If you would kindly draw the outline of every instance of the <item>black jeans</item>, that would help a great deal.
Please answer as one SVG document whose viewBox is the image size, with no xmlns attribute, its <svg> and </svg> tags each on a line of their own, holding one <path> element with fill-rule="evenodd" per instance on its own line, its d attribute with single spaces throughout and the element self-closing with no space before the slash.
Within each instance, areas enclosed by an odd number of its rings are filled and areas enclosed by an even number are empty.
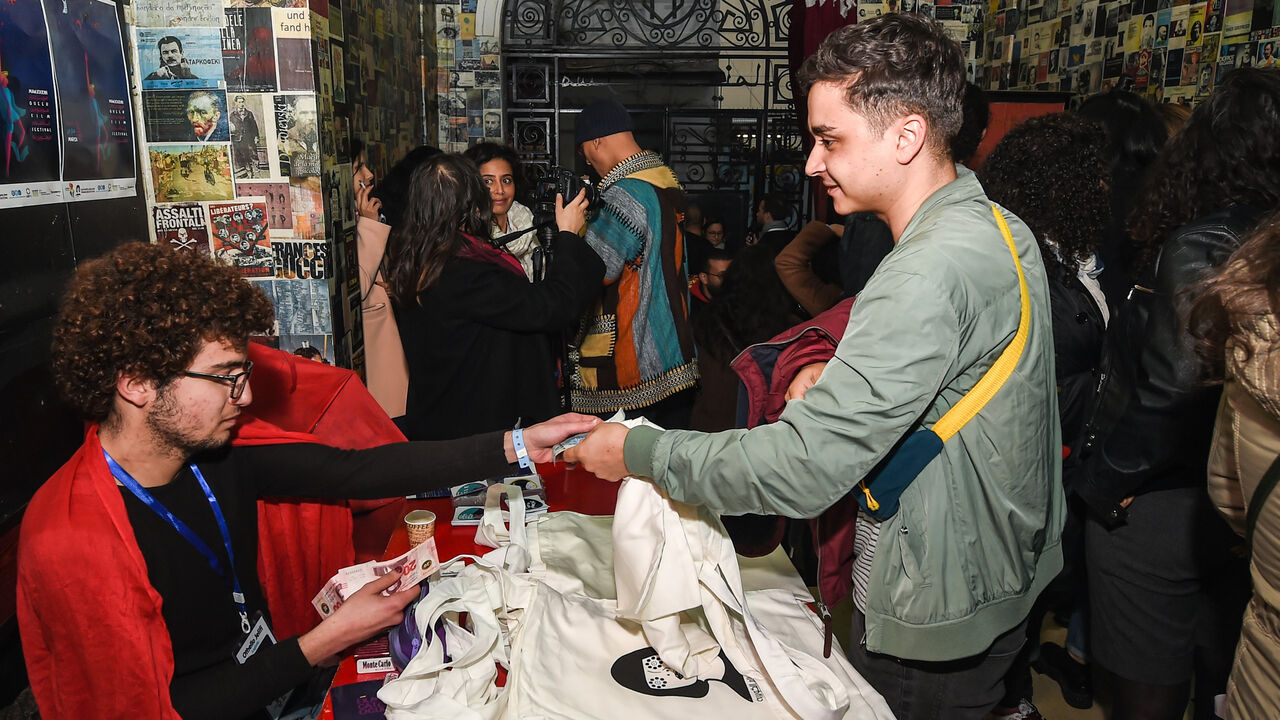
<svg viewBox="0 0 1280 720">
<path fill-rule="evenodd" d="M 935 662 L 905 660 L 886 655 L 868 652 L 862 642 L 865 630 L 865 615 L 854 608 L 849 656 L 853 666 L 884 698 L 898 720 L 981 720 L 1001 699 L 1004 692 L 1004 677 L 1024 644 L 1026 621 L 997 637 L 989 649 L 978 655 L 953 661 Z"/>
</svg>

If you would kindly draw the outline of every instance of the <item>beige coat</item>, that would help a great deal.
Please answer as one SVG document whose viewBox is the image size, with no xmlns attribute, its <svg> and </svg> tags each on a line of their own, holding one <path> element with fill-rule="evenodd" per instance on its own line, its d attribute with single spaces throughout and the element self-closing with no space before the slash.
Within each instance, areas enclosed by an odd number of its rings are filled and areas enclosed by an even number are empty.
<svg viewBox="0 0 1280 720">
<path fill-rule="evenodd" d="M 395 319 L 387 292 L 381 283 L 380 268 L 391 227 L 362 216 L 357 221 L 357 245 L 365 353 L 365 380 L 369 391 L 390 417 L 395 418 L 405 414 L 408 382 L 408 369 Z"/>
<path fill-rule="evenodd" d="M 1245 360 L 1238 349 L 1229 350 L 1228 377 L 1218 415 L 1214 444 L 1209 463 L 1209 494 L 1219 511 L 1239 534 L 1245 533 L 1245 514 L 1260 479 L 1280 452 L 1280 331 L 1273 316 L 1259 318 L 1251 358 Z M 1228 718 L 1280 718 L 1280 495 L 1273 495 L 1264 505 L 1254 531 L 1251 571 L 1254 594 L 1245 616 L 1243 629 L 1228 687 Z"/>
</svg>

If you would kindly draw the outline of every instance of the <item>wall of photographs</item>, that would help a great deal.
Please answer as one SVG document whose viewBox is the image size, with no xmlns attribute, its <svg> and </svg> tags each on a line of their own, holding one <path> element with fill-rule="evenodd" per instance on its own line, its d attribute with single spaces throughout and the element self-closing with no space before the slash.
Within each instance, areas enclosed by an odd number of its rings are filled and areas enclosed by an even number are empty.
<svg viewBox="0 0 1280 720">
<path fill-rule="evenodd" d="M 438 107 L 437 145 L 447 151 L 460 152 L 482 141 L 502 142 L 504 131 L 500 46 L 502 1 L 498 0 L 438 0 L 433 7 L 436 36 L 434 51 L 438 64 L 435 73 L 436 100 Z"/>
<path fill-rule="evenodd" d="M 353 137 L 366 141 L 369 166 L 380 172 L 423 138 L 421 23 L 416 2 L 308 0 L 140 0 L 134 3 L 131 30 L 136 61 L 135 100 L 142 127 L 144 168 L 154 241 L 209 255 L 238 269 L 272 298 L 276 308 L 276 341 L 286 352 L 310 345 L 328 362 L 360 368 L 362 345 L 354 234 L 355 217 L 350 146 Z"/>
<path fill-rule="evenodd" d="M 999 0 L 987 18 L 982 39 L 987 62 L 983 82 L 989 89 L 1059 90 L 1087 94 L 1119 87 L 1129 88 L 1164 102 L 1192 103 L 1209 95 L 1218 79 L 1232 68 L 1253 65 L 1275 67 L 1280 22 L 1269 5 L 1255 10 L 1254 0 L 1210 0 L 1193 3 L 1181 0 L 1122 0 L 1115 2 L 1072 0 Z"/>
</svg>

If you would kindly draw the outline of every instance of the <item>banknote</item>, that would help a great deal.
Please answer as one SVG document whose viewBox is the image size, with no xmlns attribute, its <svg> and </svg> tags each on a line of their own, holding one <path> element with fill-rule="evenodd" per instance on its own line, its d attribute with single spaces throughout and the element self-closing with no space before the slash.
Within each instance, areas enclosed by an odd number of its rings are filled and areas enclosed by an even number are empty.
<svg viewBox="0 0 1280 720">
<path fill-rule="evenodd" d="M 579 444 L 586 437 L 587 433 L 581 433 L 568 437 L 563 441 L 553 446 L 553 455 L 557 458 L 566 450 Z"/>
<path fill-rule="evenodd" d="M 322 617 L 327 617 L 337 610 L 345 601 L 367 584 L 395 570 L 401 571 L 401 577 L 383 593 L 386 595 L 415 586 L 436 571 L 440 564 L 434 536 L 395 558 L 384 561 L 371 561 L 340 569 L 325 585 L 312 600 L 313 606 Z"/>
</svg>

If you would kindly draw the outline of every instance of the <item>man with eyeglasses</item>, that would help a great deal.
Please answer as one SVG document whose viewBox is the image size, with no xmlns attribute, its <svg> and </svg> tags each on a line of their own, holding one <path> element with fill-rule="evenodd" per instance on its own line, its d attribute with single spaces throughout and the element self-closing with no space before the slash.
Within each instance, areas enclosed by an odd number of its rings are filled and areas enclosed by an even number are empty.
<svg viewBox="0 0 1280 720">
<path fill-rule="evenodd" d="M 82 448 L 33 496 L 23 521 L 19 554 L 17 612 L 32 690 L 44 718 L 261 718 L 273 700 L 311 679 L 315 666 L 330 663 L 341 651 L 401 621 L 402 611 L 418 592 L 383 593 L 399 579 L 395 572 L 365 587 L 310 631 L 293 638 L 264 639 L 271 626 L 257 572 L 258 497 L 375 498 L 409 494 L 477 478 L 510 473 L 516 460 L 550 461 L 551 445 L 596 424 L 595 418 L 568 415 L 519 431 L 502 431 L 441 443 L 394 443 L 367 450 L 337 450 L 269 427 L 244 412 L 253 400 L 248 338 L 271 329 L 273 309 L 268 298 L 231 268 L 194 253 L 133 242 L 81 266 L 70 284 L 54 334 L 52 365 L 58 388 L 89 422 Z M 244 445 L 251 433 L 262 444 Z"/>
</svg>

